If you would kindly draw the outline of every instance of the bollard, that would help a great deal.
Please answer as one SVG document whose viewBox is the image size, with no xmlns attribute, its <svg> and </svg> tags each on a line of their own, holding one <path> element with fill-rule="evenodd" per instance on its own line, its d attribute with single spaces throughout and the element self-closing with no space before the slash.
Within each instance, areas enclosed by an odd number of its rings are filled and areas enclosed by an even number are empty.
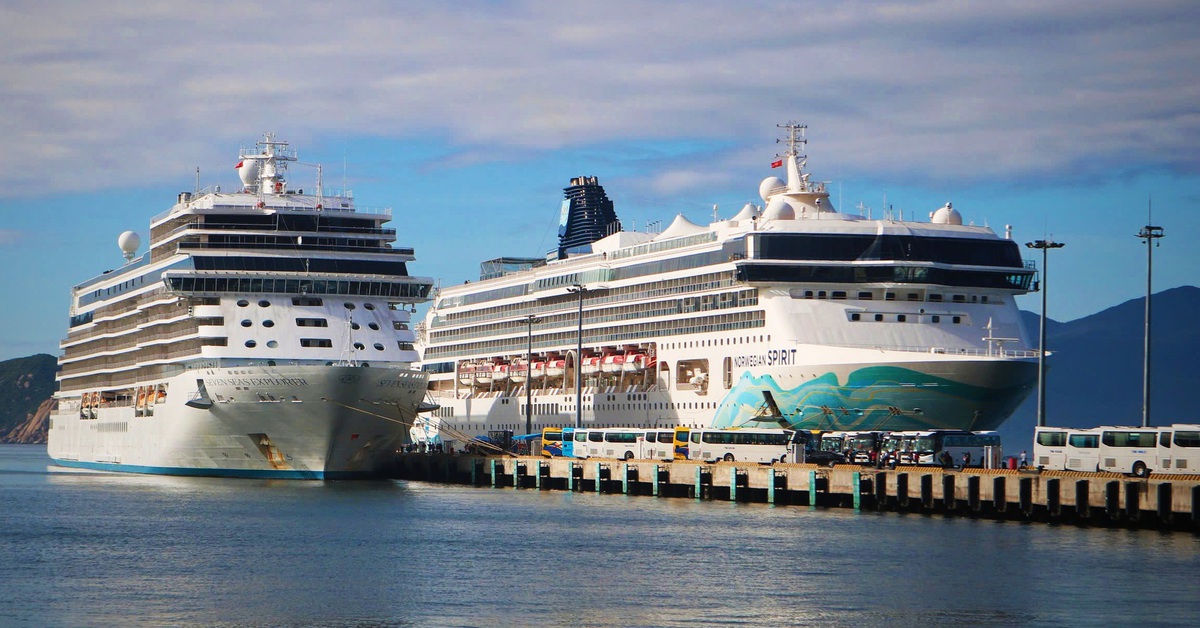
<svg viewBox="0 0 1200 628">
<path fill-rule="evenodd" d="M 967 478 L 967 499 L 970 510 L 974 512 L 979 512 L 982 507 L 980 495 L 980 477 L 976 475 L 972 475 Z"/>
<path fill-rule="evenodd" d="M 730 491 L 729 496 L 729 501 L 737 502 L 737 493 L 738 469 L 735 467 L 730 467 L 730 482 L 729 487 Z"/>
<path fill-rule="evenodd" d="M 923 474 L 920 478 L 920 486 L 922 505 L 925 509 L 932 510 L 934 505 L 933 499 L 933 479 L 931 474 Z"/>
<path fill-rule="evenodd" d="M 887 482 L 888 474 L 885 470 L 875 473 L 873 480 L 876 500 L 876 509 L 881 511 L 886 509 L 888 501 L 887 488 Z"/>
<path fill-rule="evenodd" d="M 1027 477 L 1023 477 L 1019 479 L 1019 503 L 1021 511 L 1027 516 L 1032 515 L 1033 511 L 1033 478 Z"/>
<path fill-rule="evenodd" d="M 1053 517 L 1057 518 L 1061 513 L 1060 482 L 1059 478 L 1050 478 L 1046 483 L 1045 489 L 1046 495 L 1046 504 L 1049 514 Z"/>
<path fill-rule="evenodd" d="M 1106 512 L 1111 521 L 1119 519 L 1120 509 L 1119 495 L 1120 493 L 1120 483 L 1114 480 L 1106 483 L 1105 494 L 1105 504 Z"/>
<path fill-rule="evenodd" d="M 999 514 L 1003 515 L 1007 510 L 1006 478 L 1002 476 L 994 478 L 993 485 L 993 503 L 995 511 Z"/>
<path fill-rule="evenodd" d="M 1140 496 L 1141 488 L 1145 483 L 1138 481 L 1130 481 L 1125 483 L 1125 515 L 1131 521 L 1135 521 L 1139 519 L 1140 515 Z"/>
<path fill-rule="evenodd" d="M 767 486 L 767 503 L 771 504 L 775 504 L 775 489 L 776 471 L 773 467 L 767 470 L 767 477 L 768 481 Z"/>
<path fill-rule="evenodd" d="M 1167 524 L 1171 523 L 1173 518 L 1172 499 L 1172 485 L 1169 481 L 1157 484 L 1157 513 L 1160 524 Z"/>
<path fill-rule="evenodd" d="M 595 492 L 598 494 L 602 492 L 603 483 L 603 479 L 601 474 L 602 468 L 602 464 L 598 462 L 595 465 Z"/>
<path fill-rule="evenodd" d="M 909 502 L 908 479 L 908 472 L 896 474 L 896 482 L 897 486 L 896 491 L 897 503 L 900 508 L 907 509 Z"/>
<path fill-rule="evenodd" d="M 660 468 L 659 464 L 654 464 L 652 467 L 653 478 L 652 487 L 652 495 L 656 497 L 660 496 L 659 486 L 660 480 Z"/>
<path fill-rule="evenodd" d="M 497 460 L 491 458 L 490 463 L 490 482 L 492 487 L 496 489 L 498 480 L 497 473 Z"/>
<path fill-rule="evenodd" d="M 809 506 L 814 508 L 817 504 L 817 476 L 816 471 L 809 471 Z"/>
<path fill-rule="evenodd" d="M 853 494 L 853 508 L 856 512 L 861 510 L 861 472 L 856 471 L 851 473 L 851 482 Z"/>
<path fill-rule="evenodd" d="M 526 471 L 526 467 L 525 463 L 518 461 L 514 461 L 513 470 L 513 488 L 522 488 L 522 481 Z"/>
<path fill-rule="evenodd" d="M 957 505 L 957 501 L 955 493 L 955 489 L 956 475 L 947 473 L 943 475 L 943 508 L 947 511 L 952 511 L 956 509 Z"/>
<path fill-rule="evenodd" d="M 1088 480 L 1078 480 L 1075 484 L 1075 502 L 1076 514 L 1081 518 L 1086 519 L 1090 517 L 1090 486 Z"/>
<path fill-rule="evenodd" d="M 622 483 L 622 493 L 628 496 L 629 492 L 629 484 L 630 466 L 628 462 L 623 463 Z"/>
</svg>

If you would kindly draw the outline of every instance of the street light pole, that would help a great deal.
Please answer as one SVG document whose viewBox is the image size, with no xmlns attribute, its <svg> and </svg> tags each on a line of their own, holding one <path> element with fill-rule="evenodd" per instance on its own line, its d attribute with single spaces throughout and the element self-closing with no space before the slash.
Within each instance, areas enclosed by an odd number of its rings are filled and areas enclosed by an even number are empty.
<svg viewBox="0 0 1200 628">
<path fill-rule="evenodd" d="M 1150 427 L 1151 348 L 1151 290 L 1152 268 L 1152 249 L 1158 244 L 1156 240 L 1164 237 L 1163 228 L 1158 226 L 1146 225 L 1136 235 L 1147 243 L 1147 268 L 1144 331 L 1143 393 L 1142 427 Z"/>
<path fill-rule="evenodd" d="M 581 284 L 575 284 L 568 287 L 568 291 L 579 296 L 578 303 L 578 335 L 577 352 L 575 362 L 576 415 L 575 422 L 575 428 L 582 428 L 582 379 L 581 375 L 582 365 L 583 314 L 583 309 L 584 295 L 588 290 Z"/>
<path fill-rule="evenodd" d="M 1057 242 L 1050 240 L 1037 240 L 1033 242 L 1027 242 L 1026 246 L 1033 249 L 1040 249 L 1043 254 L 1043 262 L 1041 272 L 1041 284 L 1042 299 L 1039 329 L 1038 391 L 1037 406 L 1037 426 L 1046 426 L 1045 419 L 1045 355 L 1047 308 L 1048 276 L 1048 250 L 1064 247 L 1065 243 Z"/>
<path fill-rule="evenodd" d="M 531 314 L 527 315 L 528 331 L 528 341 L 525 384 L 526 392 L 526 434 L 532 434 L 532 407 L 531 403 L 532 379 L 532 329 L 533 323 L 539 320 L 536 315 Z"/>
</svg>

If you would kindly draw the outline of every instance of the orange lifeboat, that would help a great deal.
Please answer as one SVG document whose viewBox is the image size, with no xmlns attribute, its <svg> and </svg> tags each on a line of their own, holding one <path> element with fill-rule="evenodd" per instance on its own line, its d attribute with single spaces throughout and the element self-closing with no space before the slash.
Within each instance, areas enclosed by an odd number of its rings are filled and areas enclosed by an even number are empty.
<svg viewBox="0 0 1200 628">
<path fill-rule="evenodd" d="M 625 354 L 613 354 L 604 357 L 601 366 L 601 371 L 607 374 L 613 374 L 620 373 L 623 369 L 625 358 Z"/>
</svg>

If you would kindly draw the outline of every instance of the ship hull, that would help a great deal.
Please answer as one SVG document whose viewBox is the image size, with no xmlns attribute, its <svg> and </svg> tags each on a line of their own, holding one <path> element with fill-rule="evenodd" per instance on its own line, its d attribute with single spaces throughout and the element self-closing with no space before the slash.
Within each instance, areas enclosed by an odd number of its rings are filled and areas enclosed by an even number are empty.
<svg viewBox="0 0 1200 628">
<path fill-rule="evenodd" d="M 418 371 L 371 367 L 323 366 L 255 366 L 190 370 L 163 382 L 170 394 L 148 412 L 132 405 L 81 410 L 78 397 L 61 396 L 59 410 L 52 414 L 47 449 L 55 465 L 94 470 L 174 475 L 298 479 L 333 479 L 374 477 L 385 473 L 399 445 L 403 444 L 425 391 L 426 376 Z"/>
</svg>

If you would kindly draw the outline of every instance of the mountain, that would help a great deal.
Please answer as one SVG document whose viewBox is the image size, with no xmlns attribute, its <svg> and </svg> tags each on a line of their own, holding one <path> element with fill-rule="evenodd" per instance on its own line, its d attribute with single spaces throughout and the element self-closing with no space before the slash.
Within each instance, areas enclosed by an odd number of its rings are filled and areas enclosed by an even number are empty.
<svg viewBox="0 0 1200 628">
<path fill-rule="evenodd" d="M 36 355 L 0 362 L 0 442 L 35 442 L 44 443 L 46 438 L 46 420 L 52 403 L 50 399 L 55 390 L 55 375 L 58 367 L 55 357 L 45 354 Z M 40 415 L 41 425 L 36 425 Z"/>
<path fill-rule="evenodd" d="M 1052 353 L 1046 360 L 1046 422 L 1050 425 L 1089 427 L 1101 425 L 1140 425 L 1142 420 L 1145 298 L 1137 298 L 1078 320 L 1062 323 L 1047 319 L 1046 349 Z M 1152 426 L 1197 421 L 1188 390 L 1200 381 L 1200 328 L 1193 319 L 1200 310 L 1200 287 L 1184 286 L 1155 293 L 1152 299 L 1151 392 L 1150 416 Z M 1036 423 L 1036 391 L 1000 429 L 1008 453 L 1031 446 L 1033 428 Z M 1036 347 L 1039 321 L 1038 314 L 1022 312 L 1027 331 Z"/>
</svg>

